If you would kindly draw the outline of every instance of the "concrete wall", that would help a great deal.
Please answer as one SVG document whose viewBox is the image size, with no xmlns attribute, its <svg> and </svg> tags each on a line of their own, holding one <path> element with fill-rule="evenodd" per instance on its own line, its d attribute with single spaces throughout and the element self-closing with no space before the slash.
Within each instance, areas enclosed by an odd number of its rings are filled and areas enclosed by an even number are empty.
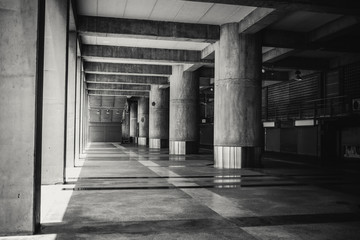
<svg viewBox="0 0 360 240">
<path fill-rule="evenodd" d="M 121 124 L 117 123 L 90 123 L 89 128 L 89 141 L 92 142 L 121 142 L 122 140 L 122 128 Z"/>
<path fill-rule="evenodd" d="M 0 3 L 0 100 L 1 104 L 0 111 L 0 184 L 0 235 L 9 234 L 33 233 L 39 221 L 40 182 L 35 178 L 40 175 L 36 168 L 36 159 L 40 159 L 40 155 L 35 156 L 37 146 L 35 141 L 36 125 L 36 114 L 37 110 L 36 106 L 37 78 L 37 67 L 43 56 L 38 56 L 37 47 L 38 35 L 39 26 L 38 19 L 38 4 L 42 1 L 30 0 L 7 0 Z"/>
<path fill-rule="evenodd" d="M 291 128 L 265 128 L 265 151 L 288 153 L 313 156 L 317 156 L 317 127 L 295 127 Z"/>
<path fill-rule="evenodd" d="M 65 100 L 66 68 L 66 56 L 67 46 L 66 42 L 67 28 L 67 1 L 59 0 L 46 0 L 45 41 L 44 78 L 43 122 L 43 134 L 42 171 L 42 184 L 51 184 L 63 182 L 64 172 L 64 162 L 65 156 L 64 150 L 65 138 Z"/>
</svg>

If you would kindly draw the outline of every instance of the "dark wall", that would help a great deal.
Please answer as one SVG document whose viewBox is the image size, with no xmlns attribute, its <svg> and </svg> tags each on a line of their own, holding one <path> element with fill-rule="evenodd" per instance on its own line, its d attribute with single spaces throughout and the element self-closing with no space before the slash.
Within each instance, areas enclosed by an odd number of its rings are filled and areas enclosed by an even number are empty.
<svg viewBox="0 0 360 240">
<path fill-rule="evenodd" d="M 265 128 L 265 151 L 288 153 L 315 156 L 317 155 L 317 127 L 295 127 L 291 128 Z"/>
<path fill-rule="evenodd" d="M 213 133 L 214 125 L 212 124 L 201 124 L 200 127 L 200 144 L 202 145 L 206 145 L 213 146 Z"/>
<path fill-rule="evenodd" d="M 90 142 L 121 142 L 122 138 L 122 128 L 121 124 L 101 123 L 90 123 L 89 128 L 89 136 Z"/>
</svg>

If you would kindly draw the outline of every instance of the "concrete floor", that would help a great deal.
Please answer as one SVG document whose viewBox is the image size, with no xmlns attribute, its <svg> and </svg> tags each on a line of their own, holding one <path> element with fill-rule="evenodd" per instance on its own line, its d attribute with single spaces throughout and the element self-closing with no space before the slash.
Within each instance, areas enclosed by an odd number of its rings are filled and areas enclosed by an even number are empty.
<svg viewBox="0 0 360 240">
<path fill-rule="evenodd" d="M 360 239 L 360 175 L 356 172 L 348 172 L 337 170 L 323 170 L 299 164 L 292 164 L 274 159 L 264 161 L 265 169 L 224 170 L 214 169 L 211 152 L 204 150 L 199 155 L 181 156 L 169 156 L 166 150 L 150 150 L 145 147 L 136 147 L 129 145 L 100 143 L 89 146 L 88 156 L 82 167 L 67 170 L 67 185 L 42 186 L 42 231 L 40 235 L 32 236 L 0 237 L 0 239 L 42 239 L 46 240 L 75 239 L 260 239 L 317 239 Z"/>
</svg>

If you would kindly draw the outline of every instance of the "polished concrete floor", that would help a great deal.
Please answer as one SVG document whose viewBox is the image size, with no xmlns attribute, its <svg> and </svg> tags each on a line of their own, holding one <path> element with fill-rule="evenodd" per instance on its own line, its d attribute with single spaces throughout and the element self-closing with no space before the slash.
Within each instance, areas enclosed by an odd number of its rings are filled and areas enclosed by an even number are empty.
<svg viewBox="0 0 360 240">
<path fill-rule="evenodd" d="M 221 170 L 213 168 L 212 153 L 204 148 L 199 154 L 187 156 L 169 156 L 166 150 L 153 150 L 128 144 L 97 143 L 89 146 L 86 160 L 78 167 L 67 170 L 67 185 L 42 186 L 42 229 L 40 234 L 35 236 L 3 238 L 0 239 L 174 239 L 302 239 L 310 240 L 315 239 L 360 239 L 360 176 L 356 171 L 326 170 L 302 164 L 275 159 L 265 159 L 263 169 Z"/>
</svg>

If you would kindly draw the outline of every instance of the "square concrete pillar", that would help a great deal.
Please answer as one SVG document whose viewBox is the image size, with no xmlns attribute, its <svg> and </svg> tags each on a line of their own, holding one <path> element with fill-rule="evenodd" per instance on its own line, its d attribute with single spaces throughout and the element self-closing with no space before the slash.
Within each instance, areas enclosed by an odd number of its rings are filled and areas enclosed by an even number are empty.
<svg viewBox="0 0 360 240">
<path fill-rule="evenodd" d="M 6 235 L 33 234 L 39 226 L 40 222 L 41 140 L 42 84 L 44 28 L 44 1 L 34 0 L 7 0 L 0 3 L 0 100 L 1 104 L 0 117 L 0 151 L 1 155 L 0 168 L 0 235 Z"/>
</svg>

